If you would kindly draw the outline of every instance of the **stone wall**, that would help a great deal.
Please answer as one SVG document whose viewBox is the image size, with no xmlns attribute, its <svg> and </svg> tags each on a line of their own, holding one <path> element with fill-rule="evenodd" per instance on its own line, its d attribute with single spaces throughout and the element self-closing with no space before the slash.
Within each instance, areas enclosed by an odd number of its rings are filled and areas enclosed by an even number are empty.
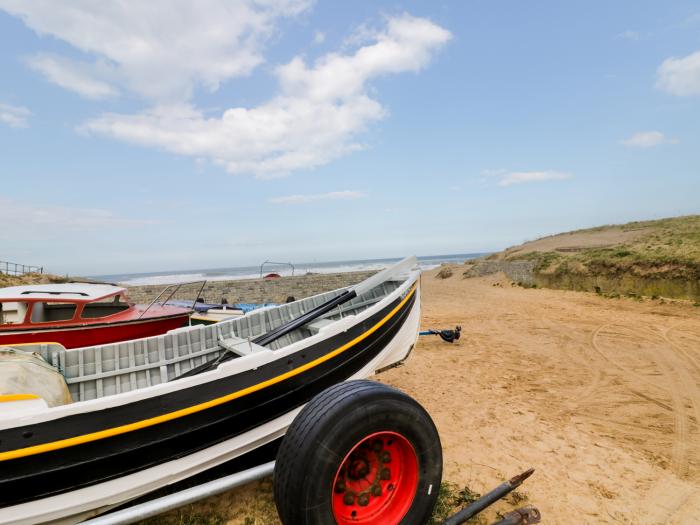
<svg viewBox="0 0 700 525">
<path fill-rule="evenodd" d="M 358 283 L 377 272 L 374 271 L 365 271 L 331 274 L 310 274 L 298 276 L 283 277 L 275 280 L 251 279 L 241 280 L 213 281 L 207 282 L 202 293 L 205 302 L 220 303 L 223 297 L 230 303 L 282 303 L 286 301 L 287 297 L 292 296 L 298 299 Z M 137 303 L 150 303 L 163 289 L 165 285 L 144 285 L 128 287 L 128 295 L 131 300 Z M 176 298 L 193 300 L 199 287 L 194 285 L 187 285 L 177 294 Z"/>
<path fill-rule="evenodd" d="M 637 275 L 628 272 L 612 275 L 599 275 L 566 271 L 550 273 L 535 272 L 536 261 L 518 261 L 478 260 L 470 263 L 464 273 L 465 277 L 477 277 L 502 272 L 512 281 L 526 285 L 557 289 L 594 292 L 606 295 L 626 295 L 638 297 L 661 297 L 692 300 L 700 304 L 700 281 L 691 279 Z"/>
<path fill-rule="evenodd" d="M 630 274 L 612 275 L 589 275 L 573 273 L 547 274 L 540 273 L 535 276 L 537 286 L 559 289 L 595 292 L 605 295 L 612 296 L 619 295 L 673 298 L 690 300 L 700 303 L 700 281 L 678 278 L 662 278 L 651 276 L 642 276 Z"/>
<path fill-rule="evenodd" d="M 533 272 L 535 265 L 535 261 L 515 261 L 483 260 L 478 260 L 470 264 L 472 265 L 465 273 L 465 277 L 477 277 L 502 272 L 512 281 L 525 284 L 535 284 L 535 277 Z"/>
</svg>

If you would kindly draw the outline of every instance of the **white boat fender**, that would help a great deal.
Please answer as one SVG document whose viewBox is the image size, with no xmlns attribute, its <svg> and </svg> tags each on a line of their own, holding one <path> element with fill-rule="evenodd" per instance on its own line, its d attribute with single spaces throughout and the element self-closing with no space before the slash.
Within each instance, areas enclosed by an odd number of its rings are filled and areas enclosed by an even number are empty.
<svg viewBox="0 0 700 525">
<path fill-rule="evenodd" d="M 0 348 L 0 402 L 34 402 L 39 399 L 43 400 L 48 407 L 70 404 L 72 400 L 64 377 L 37 353 L 24 351 L 18 348 L 4 346 Z M 4 408 L 1 403 L 0 408 Z"/>
</svg>

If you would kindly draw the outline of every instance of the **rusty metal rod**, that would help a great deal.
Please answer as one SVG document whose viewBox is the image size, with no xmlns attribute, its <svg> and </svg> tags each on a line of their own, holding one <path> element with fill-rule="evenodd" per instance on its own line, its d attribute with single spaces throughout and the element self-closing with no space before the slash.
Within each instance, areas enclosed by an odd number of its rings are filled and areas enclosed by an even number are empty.
<svg viewBox="0 0 700 525">
<path fill-rule="evenodd" d="M 535 469 L 531 468 L 505 482 L 444 521 L 442 525 L 459 525 L 465 522 L 503 497 L 522 484 L 526 479 L 532 475 Z"/>
<path fill-rule="evenodd" d="M 541 515 L 538 509 L 532 506 L 527 506 L 507 513 L 498 521 L 491 525 L 530 525 L 540 523 L 541 519 Z"/>
</svg>

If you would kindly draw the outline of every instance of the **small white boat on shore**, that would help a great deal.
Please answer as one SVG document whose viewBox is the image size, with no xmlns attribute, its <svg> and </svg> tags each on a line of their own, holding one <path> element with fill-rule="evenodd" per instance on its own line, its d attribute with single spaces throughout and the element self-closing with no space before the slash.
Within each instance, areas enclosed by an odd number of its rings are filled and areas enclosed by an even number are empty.
<svg viewBox="0 0 700 525">
<path fill-rule="evenodd" d="M 352 287 L 343 288 L 207 326 L 194 326 L 161 336 L 65 351 L 59 344 L 38 344 L 5 350 L 13 354 L 35 352 L 39 355 L 31 357 L 64 377 L 72 402 L 51 407 L 38 393 L 0 390 L 0 513 L 2 523 L 29 524 L 56 521 L 73 523 L 245 454 L 284 435 L 294 417 L 310 399 L 329 386 L 351 379 L 363 378 L 406 359 L 416 341 L 420 316 L 419 268 L 413 256 Z"/>
</svg>

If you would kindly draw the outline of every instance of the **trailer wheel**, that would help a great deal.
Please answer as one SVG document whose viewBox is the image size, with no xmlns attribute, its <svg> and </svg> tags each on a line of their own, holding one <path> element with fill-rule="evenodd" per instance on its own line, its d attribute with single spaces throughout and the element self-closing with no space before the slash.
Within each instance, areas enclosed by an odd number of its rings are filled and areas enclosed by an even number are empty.
<svg viewBox="0 0 700 525">
<path fill-rule="evenodd" d="M 439 436 L 432 419 L 421 405 L 401 391 L 373 381 L 357 380 L 338 384 L 322 392 L 304 407 L 287 431 L 277 455 L 274 477 L 274 496 L 280 518 L 285 525 L 328 525 L 411 524 L 422 525 L 428 521 L 438 496 L 442 473 L 442 454 Z"/>
</svg>

